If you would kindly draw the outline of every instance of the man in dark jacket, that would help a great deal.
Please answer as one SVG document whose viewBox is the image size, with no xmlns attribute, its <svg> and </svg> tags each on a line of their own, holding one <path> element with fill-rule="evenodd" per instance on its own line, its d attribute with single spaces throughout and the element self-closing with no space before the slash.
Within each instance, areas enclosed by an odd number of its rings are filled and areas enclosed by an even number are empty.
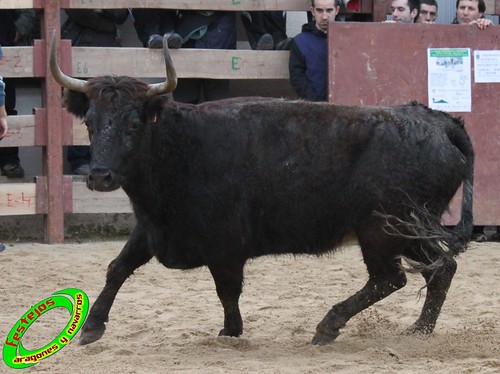
<svg viewBox="0 0 500 374">
<path fill-rule="evenodd" d="M 312 0 L 310 10 L 313 17 L 313 21 L 303 26 L 301 33 L 294 37 L 290 47 L 290 53 L 289 68 L 291 85 L 299 97 L 306 100 L 315 101 L 327 101 L 328 81 L 327 31 L 330 20 L 334 20 L 340 9 L 335 0 Z"/>
<path fill-rule="evenodd" d="M 152 10 L 141 10 L 134 9 L 135 27 L 139 38 L 145 47 L 154 48 L 162 48 L 163 34 L 168 34 L 167 41 L 170 48 L 220 49 L 236 49 L 236 13 L 229 11 L 206 11 L 184 10 L 180 11 L 166 10 L 154 10 L 159 16 L 153 17 Z M 186 78 L 180 78 L 172 95 L 176 101 L 195 104 L 205 101 L 210 101 L 230 98 L 230 83 L 228 79 Z"/>
</svg>

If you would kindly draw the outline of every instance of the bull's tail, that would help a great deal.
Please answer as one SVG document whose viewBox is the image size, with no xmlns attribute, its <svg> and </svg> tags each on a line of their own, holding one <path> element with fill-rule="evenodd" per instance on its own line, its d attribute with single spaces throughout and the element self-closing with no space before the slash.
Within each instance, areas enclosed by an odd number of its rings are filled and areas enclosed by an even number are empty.
<svg viewBox="0 0 500 374">
<path fill-rule="evenodd" d="M 473 193 L 474 171 L 474 153 L 471 141 L 465 131 L 463 120 L 454 119 L 461 124 L 462 131 L 457 131 L 456 127 L 448 132 L 448 136 L 451 142 L 459 149 L 463 156 L 462 160 L 466 166 L 466 173 L 463 182 L 461 212 L 461 219 L 453 229 L 454 239 L 450 243 L 446 243 L 453 254 L 455 256 L 465 251 L 471 238 L 473 227 Z"/>
<path fill-rule="evenodd" d="M 460 119 L 454 119 L 456 126 L 448 131 L 449 140 L 461 153 L 461 159 L 456 161 L 463 163 L 464 171 L 462 200 L 461 207 L 461 218 L 455 227 L 449 228 L 442 225 L 440 216 L 428 211 L 425 204 L 420 204 L 414 201 L 408 196 L 409 203 L 407 207 L 410 214 L 404 220 L 399 217 L 378 212 L 374 214 L 384 219 L 386 233 L 415 241 L 421 245 L 413 246 L 420 248 L 421 254 L 432 263 L 414 261 L 405 256 L 400 256 L 405 259 L 409 267 L 403 269 L 410 272 L 435 271 L 445 264 L 443 260 L 452 258 L 467 250 L 473 230 L 473 191 L 474 169 L 474 153 L 471 141 L 466 132 Z"/>
</svg>

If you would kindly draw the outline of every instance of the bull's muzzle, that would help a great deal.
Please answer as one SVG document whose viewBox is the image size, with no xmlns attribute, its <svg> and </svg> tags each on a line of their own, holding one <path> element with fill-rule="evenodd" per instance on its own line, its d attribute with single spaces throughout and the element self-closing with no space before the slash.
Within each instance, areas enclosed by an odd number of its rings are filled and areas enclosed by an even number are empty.
<svg viewBox="0 0 500 374">
<path fill-rule="evenodd" d="M 108 169 L 91 169 L 91 170 L 87 177 L 87 186 L 90 190 L 94 190 L 102 192 L 106 192 L 113 191 L 119 188 L 120 184 L 118 176 L 112 171 Z"/>
</svg>

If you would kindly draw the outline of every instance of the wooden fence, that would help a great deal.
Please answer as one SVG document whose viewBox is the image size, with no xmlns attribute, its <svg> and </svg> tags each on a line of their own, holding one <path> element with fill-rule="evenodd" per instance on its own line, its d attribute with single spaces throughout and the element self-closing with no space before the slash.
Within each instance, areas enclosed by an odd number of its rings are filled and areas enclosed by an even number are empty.
<svg viewBox="0 0 500 374">
<path fill-rule="evenodd" d="M 122 190 L 109 193 L 92 192 L 86 189 L 83 183 L 63 174 L 63 147 L 71 144 L 82 145 L 88 144 L 85 128 L 61 107 L 61 89 L 51 76 L 47 64 L 49 40 L 52 30 L 60 30 L 61 23 L 60 14 L 61 9 L 76 8 L 141 8 L 202 9 L 237 11 L 282 10 L 303 11 L 309 8 L 310 0 L 75 0 L 0 0 L 0 8 L 9 9 L 35 8 L 42 11 L 42 40 L 36 40 L 33 47 L 3 47 L 5 57 L 0 60 L 0 74 L 5 77 L 42 78 L 42 108 L 35 108 L 33 115 L 9 116 L 10 136 L 0 141 L 0 146 L 43 147 L 43 175 L 36 177 L 34 183 L 12 183 L 0 184 L 0 215 L 28 215 L 39 214 L 44 216 L 45 242 L 56 243 L 64 241 L 64 213 L 118 213 L 131 211 L 128 199 Z M 288 51 L 206 50 L 180 49 L 171 52 L 179 77 L 197 77 L 239 79 L 288 79 Z M 59 58 L 63 70 L 66 74 L 81 78 L 110 74 L 124 75 L 147 78 L 164 78 L 164 68 L 161 51 L 141 48 L 72 48 L 69 42 L 62 40 L 59 50 Z M 361 0 L 360 13 L 370 13 L 375 21 L 385 19 L 391 0 Z M 487 0 L 489 9 L 495 9 L 495 14 L 500 14 L 500 0 Z"/>
</svg>

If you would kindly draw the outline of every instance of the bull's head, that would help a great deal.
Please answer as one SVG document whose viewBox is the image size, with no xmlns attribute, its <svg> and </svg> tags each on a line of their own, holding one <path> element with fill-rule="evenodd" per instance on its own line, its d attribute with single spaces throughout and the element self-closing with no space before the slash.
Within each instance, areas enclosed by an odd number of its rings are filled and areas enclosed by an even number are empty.
<svg viewBox="0 0 500 374">
<path fill-rule="evenodd" d="M 175 88 L 177 83 L 176 73 L 170 56 L 165 38 L 163 44 L 163 49 L 166 68 L 166 79 L 163 83 L 147 84 L 136 79 L 128 77 L 107 76 L 93 78 L 86 81 L 67 76 L 59 68 L 56 55 L 56 32 L 52 37 L 50 56 L 50 67 L 52 75 L 59 84 L 65 88 L 64 103 L 66 109 L 76 116 L 82 118 L 87 127 L 89 133 L 91 153 L 90 173 L 87 179 L 88 188 L 100 191 L 111 191 L 121 187 L 124 171 L 129 163 L 129 159 L 136 149 L 141 138 L 140 133 L 144 131 L 150 115 L 144 112 L 156 95 L 172 92 Z"/>
</svg>

